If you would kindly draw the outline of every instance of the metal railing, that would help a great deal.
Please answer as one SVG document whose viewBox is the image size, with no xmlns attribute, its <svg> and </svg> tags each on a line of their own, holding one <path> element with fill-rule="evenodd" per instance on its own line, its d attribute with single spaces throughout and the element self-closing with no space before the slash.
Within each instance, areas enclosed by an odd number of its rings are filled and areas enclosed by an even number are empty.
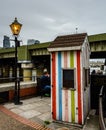
<svg viewBox="0 0 106 130">
<path fill-rule="evenodd" d="M 103 115 L 103 92 L 104 86 L 102 86 L 100 91 L 99 98 L 99 119 L 100 129 L 102 130 L 106 130 L 106 128 Z"/>
<path fill-rule="evenodd" d="M 15 77 L 0 77 L 0 83 L 4 83 L 15 82 Z M 28 77 L 19 76 L 21 77 L 17 77 L 18 81 L 23 81 L 23 78 L 29 78 L 33 81 L 35 81 L 37 78 L 37 76 L 29 76 L 31 77 L 27 76 Z"/>
</svg>

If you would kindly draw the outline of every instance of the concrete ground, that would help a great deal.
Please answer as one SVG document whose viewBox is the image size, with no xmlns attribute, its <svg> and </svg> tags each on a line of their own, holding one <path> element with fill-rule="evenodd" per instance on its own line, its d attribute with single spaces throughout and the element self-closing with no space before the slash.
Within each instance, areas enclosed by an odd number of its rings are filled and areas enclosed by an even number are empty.
<svg viewBox="0 0 106 130">
<path fill-rule="evenodd" d="M 95 115 L 95 112 L 96 111 L 92 110 L 83 128 L 77 127 L 70 125 L 71 126 L 64 124 L 58 123 L 54 123 L 52 119 L 51 118 L 51 101 L 50 97 L 44 97 L 42 98 L 38 96 L 39 97 L 35 97 L 27 99 L 21 100 L 23 103 L 22 105 L 14 105 L 14 103 L 6 103 L 2 106 L 4 107 L 13 113 L 18 114 L 16 115 L 23 117 L 21 118 L 26 119 L 34 123 L 38 123 L 39 124 L 44 125 L 53 130 L 99 130 L 99 124 L 98 117 L 99 116 Z M 46 125 L 45 122 L 49 123 L 51 124 Z"/>
</svg>

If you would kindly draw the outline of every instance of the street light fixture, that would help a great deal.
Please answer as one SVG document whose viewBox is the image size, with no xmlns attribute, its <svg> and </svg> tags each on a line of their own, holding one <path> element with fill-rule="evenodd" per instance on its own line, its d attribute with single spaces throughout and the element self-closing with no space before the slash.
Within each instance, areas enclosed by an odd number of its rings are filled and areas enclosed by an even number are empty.
<svg viewBox="0 0 106 130">
<path fill-rule="evenodd" d="M 22 26 L 23 25 L 19 23 L 16 17 L 13 23 L 12 21 L 12 24 L 10 26 L 12 32 L 14 37 L 15 37 L 15 41 L 14 39 L 15 43 L 15 87 L 14 100 L 14 104 L 17 105 L 22 104 L 22 102 L 20 102 L 20 79 L 17 78 L 17 70 L 18 66 L 17 59 L 17 47 L 19 46 L 19 42 L 17 38 L 20 32 Z"/>
</svg>

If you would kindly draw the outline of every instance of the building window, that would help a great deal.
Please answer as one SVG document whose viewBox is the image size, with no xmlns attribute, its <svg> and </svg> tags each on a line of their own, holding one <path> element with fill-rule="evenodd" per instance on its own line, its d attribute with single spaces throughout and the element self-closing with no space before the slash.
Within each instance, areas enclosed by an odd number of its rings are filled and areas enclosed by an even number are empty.
<svg viewBox="0 0 106 130">
<path fill-rule="evenodd" d="M 83 75 L 84 74 L 83 78 L 84 76 L 84 87 L 88 87 L 90 83 L 90 69 L 88 68 L 83 68 L 83 73 L 84 71 Z"/>
<path fill-rule="evenodd" d="M 67 89 L 72 88 L 74 89 L 75 87 L 75 69 L 63 69 L 63 88 Z"/>
</svg>

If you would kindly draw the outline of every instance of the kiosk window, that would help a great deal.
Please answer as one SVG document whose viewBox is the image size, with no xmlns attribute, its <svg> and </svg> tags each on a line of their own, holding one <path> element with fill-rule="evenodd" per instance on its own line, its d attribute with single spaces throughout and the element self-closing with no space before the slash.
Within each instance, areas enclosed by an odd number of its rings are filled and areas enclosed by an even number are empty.
<svg viewBox="0 0 106 130">
<path fill-rule="evenodd" d="M 74 79 L 75 75 L 74 73 L 74 69 L 63 69 L 63 88 L 75 88 L 74 81 L 75 83 Z"/>
<path fill-rule="evenodd" d="M 90 71 L 89 68 L 83 68 L 84 76 L 84 82 L 83 80 L 84 84 L 84 87 L 87 87 L 90 83 L 90 76 L 89 78 L 90 74 L 89 76 Z"/>
</svg>

